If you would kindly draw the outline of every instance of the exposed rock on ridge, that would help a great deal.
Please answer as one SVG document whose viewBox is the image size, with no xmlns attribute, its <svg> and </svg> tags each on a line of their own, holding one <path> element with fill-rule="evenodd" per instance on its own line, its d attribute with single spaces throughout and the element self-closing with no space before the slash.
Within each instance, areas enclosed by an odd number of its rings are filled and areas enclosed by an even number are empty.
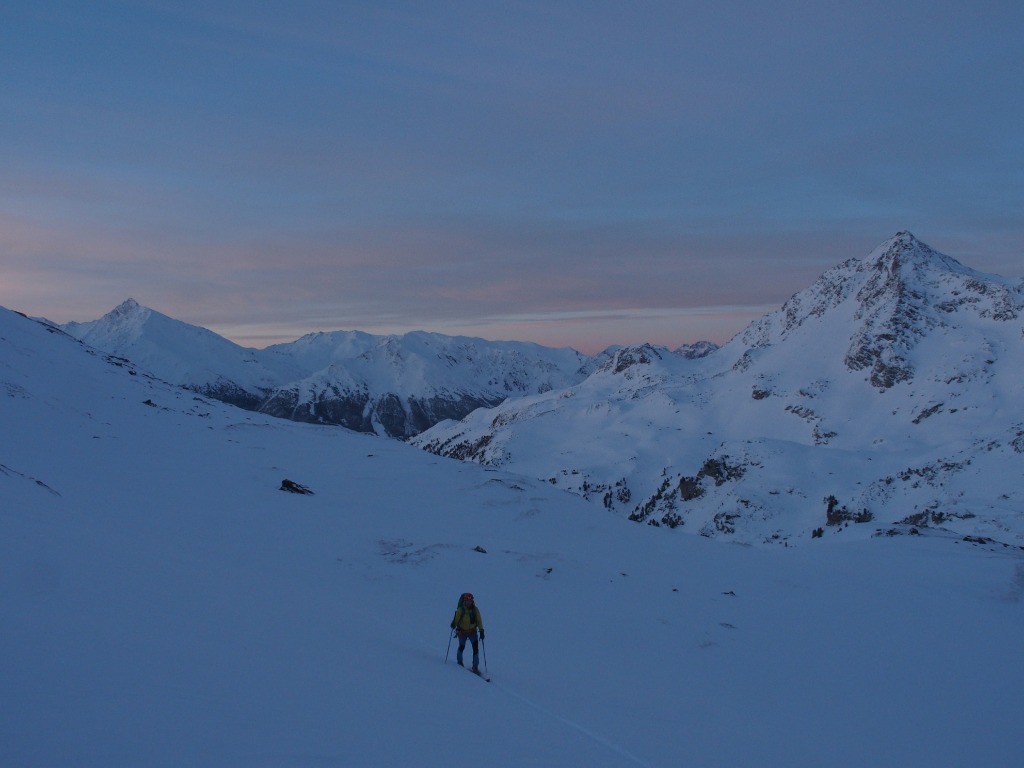
<svg viewBox="0 0 1024 768">
<path fill-rule="evenodd" d="M 510 401 L 492 410 L 477 411 L 458 424 L 440 424 L 412 441 L 426 450 L 506 468 L 543 479 L 588 498 L 596 495 L 606 507 L 638 521 L 744 540 L 793 541 L 819 530 L 837 536 L 852 522 L 859 531 L 921 519 L 972 535 L 1024 537 L 1024 490 L 1017 481 L 1024 409 L 1024 331 L 1022 282 L 976 272 L 901 231 L 864 258 L 846 260 L 707 357 L 692 362 L 650 347 L 623 349 L 586 380 L 567 390 Z M 833 509 L 854 510 L 842 526 L 829 526 L 825 498 Z"/>
<path fill-rule="evenodd" d="M 127 358 L 162 379 L 237 406 L 295 420 L 341 426 L 403 439 L 418 434 L 439 421 L 462 418 L 478 407 L 497 405 L 507 398 L 560 389 L 585 379 L 607 355 L 592 359 L 571 349 L 551 349 L 528 343 L 499 342 L 418 332 L 399 336 L 375 336 L 358 332 L 311 333 L 293 342 L 259 350 L 243 348 L 207 330 L 176 321 L 129 299 L 98 321 L 66 324 L 66 331 L 96 348 Z M 702 348 L 696 345 L 684 351 L 698 355 Z"/>
</svg>

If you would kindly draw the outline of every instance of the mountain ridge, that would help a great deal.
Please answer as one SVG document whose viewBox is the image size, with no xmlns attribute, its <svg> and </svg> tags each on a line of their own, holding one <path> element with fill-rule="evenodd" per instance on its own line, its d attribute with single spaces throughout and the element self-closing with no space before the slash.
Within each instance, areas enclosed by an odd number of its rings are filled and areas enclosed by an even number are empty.
<svg viewBox="0 0 1024 768">
<path fill-rule="evenodd" d="M 673 351 L 647 344 L 610 348 L 596 358 L 512 342 L 491 342 L 419 332 L 383 338 L 351 331 L 309 334 L 289 344 L 249 351 L 221 339 L 217 346 L 251 377 L 207 369 L 199 391 L 273 415 L 411 439 L 416 446 L 443 455 L 509 469 L 577 493 L 635 521 L 750 542 L 796 543 L 827 527 L 832 533 L 848 530 L 850 520 L 874 521 L 876 526 L 855 526 L 861 534 L 941 524 L 972 535 L 1020 537 L 1020 518 L 1006 510 L 1023 500 L 1016 489 L 996 490 L 1024 448 L 1024 417 L 1020 405 L 1022 282 L 978 272 L 901 231 L 862 257 L 847 259 L 721 346 L 698 345 Z M 129 300 L 118 307 L 110 326 L 131 329 L 165 318 Z M 194 329 L 185 337 L 207 339 L 212 332 Z M 133 360 L 133 351 L 121 345 L 112 352 Z M 842 526 L 826 526 L 844 511 L 849 515 Z M 89 324 L 68 324 L 80 336 Z"/>
<path fill-rule="evenodd" d="M 854 518 L 875 524 L 855 527 L 868 536 L 882 530 L 907 531 L 922 525 L 943 525 L 965 533 L 1019 540 L 1024 533 L 1021 492 L 1002 478 L 1013 475 L 1024 444 L 1024 417 L 1018 371 L 1023 368 L 1020 284 L 971 270 L 902 231 L 863 258 L 846 260 L 779 308 L 751 324 L 721 348 L 690 366 L 641 350 L 562 392 L 543 394 L 474 413 L 461 422 L 440 424 L 412 440 L 423 449 L 547 479 L 635 520 L 744 541 L 788 543 L 808 539 L 822 529 L 845 532 Z M 850 515 L 841 525 L 827 525 L 841 507 Z M 573 445 L 561 434 L 577 434 Z"/>
<path fill-rule="evenodd" d="M 241 407 L 299 421 L 328 424 L 405 439 L 444 419 L 459 419 L 478 407 L 496 405 L 510 397 L 560 388 L 585 378 L 606 355 L 592 358 L 569 348 L 555 349 L 526 342 L 491 342 L 481 339 L 416 331 L 401 335 L 377 336 L 357 331 L 317 332 L 261 350 L 244 348 L 208 330 L 176 320 L 128 299 L 96 321 L 64 324 L 64 331 L 103 351 L 125 357 L 166 381 Z M 680 349 L 680 354 L 703 355 L 714 346 L 696 345 Z"/>
</svg>

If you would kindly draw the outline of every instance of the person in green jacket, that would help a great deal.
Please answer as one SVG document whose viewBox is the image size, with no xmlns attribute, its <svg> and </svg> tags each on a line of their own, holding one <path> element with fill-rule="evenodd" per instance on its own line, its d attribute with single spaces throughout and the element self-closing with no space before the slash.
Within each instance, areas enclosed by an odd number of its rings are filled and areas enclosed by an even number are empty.
<svg viewBox="0 0 1024 768">
<path fill-rule="evenodd" d="M 456 611 L 450 626 L 457 634 L 459 641 L 457 655 L 457 663 L 463 667 L 463 655 L 467 640 L 471 641 L 473 652 L 472 671 L 479 674 L 479 654 L 478 633 L 480 640 L 484 638 L 484 628 L 479 608 L 475 604 L 474 596 L 467 592 L 460 597 Z"/>
</svg>

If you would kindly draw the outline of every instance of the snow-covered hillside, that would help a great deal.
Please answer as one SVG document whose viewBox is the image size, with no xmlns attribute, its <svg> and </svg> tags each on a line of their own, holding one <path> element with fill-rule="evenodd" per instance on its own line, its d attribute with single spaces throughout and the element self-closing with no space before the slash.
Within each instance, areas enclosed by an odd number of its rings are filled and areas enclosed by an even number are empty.
<svg viewBox="0 0 1024 768">
<path fill-rule="evenodd" d="M 259 408 L 268 393 L 282 383 L 303 376 L 303 368 L 285 355 L 260 354 L 258 350 L 244 348 L 206 329 L 180 322 L 128 299 L 98 320 L 82 323 L 72 322 L 62 326 L 65 331 L 96 349 L 131 361 L 134 365 L 168 382 L 251 409 Z"/>
<path fill-rule="evenodd" d="M 276 345 L 259 354 L 273 354 L 306 361 L 313 374 L 275 389 L 260 409 L 266 413 L 287 418 L 333 424 L 402 438 L 412 436 L 440 421 L 464 416 L 476 408 L 498 404 L 509 397 L 560 389 L 583 378 L 592 367 L 589 358 L 571 349 L 552 349 L 521 342 L 490 342 L 479 339 L 418 332 L 398 336 L 368 337 L 369 346 L 357 355 L 341 356 L 337 350 L 350 348 L 345 343 L 337 344 L 338 337 L 347 338 L 349 334 L 340 332 L 313 334 L 286 345 Z"/>
<path fill-rule="evenodd" d="M 497 405 L 508 397 L 564 388 L 584 378 L 595 366 L 589 357 L 570 349 L 552 349 L 529 343 L 500 342 L 419 332 L 398 336 L 378 336 L 352 331 L 310 334 L 292 342 L 258 350 L 241 347 L 205 329 L 180 322 L 129 299 L 97 321 L 63 325 L 67 332 L 99 350 L 122 357 L 164 380 L 242 407 L 298 421 L 340 425 L 356 430 L 403 438 L 414 435 L 443 419 L 461 418 L 477 407 Z"/>
<path fill-rule="evenodd" d="M 548 484 L 433 456 L 398 442 L 321 426 L 296 424 L 225 406 L 149 377 L 121 359 L 96 353 L 55 328 L 0 310 L 0 766 L 446 766 L 460 760 L 492 766 L 785 766 L 1015 766 L 1024 745 L 1020 723 L 1024 580 L 1021 552 L 934 534 L 860 541 L 833 537 L 812 548 L 746 548 L 697 537 L 671 537 L 606 513 Z M 475 591 L 488 630 L 484 654 L 494 682 L 487 684 L 445 661 L 449 623 L 459 592 Z M 284 478 L 309 487 L 312 496 L 279 491 Z"/>
<path fill-rule="evenodd" d="M 649 347 L 623 350 L 581 384 L 472 413 L 464 422 L 440 424 L 414 441 L 430 451 L 516 471 L 604 502 L 605 506 L 633 519 L 741 541 L 792 543 L 818 537 L 909 533 L 927 525 L 1015 544 L 1024 543 L 1024 489 L 1020 477 L 1024 452 L 1024 299 L 1021 283 L 975 272 L 936 252 L 907 233 L 900 233 L 864 258 L 847 260 L 709 356 L 692 362 Z"/>
</svg>

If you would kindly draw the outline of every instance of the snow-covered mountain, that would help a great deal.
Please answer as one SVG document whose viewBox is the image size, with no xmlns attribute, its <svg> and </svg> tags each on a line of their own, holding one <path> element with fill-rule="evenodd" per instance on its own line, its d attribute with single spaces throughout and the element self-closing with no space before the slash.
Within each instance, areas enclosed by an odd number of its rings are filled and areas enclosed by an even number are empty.
<svg viewBox="0 0 1024 768">
<path fill-rule="evenodd" d="M 350 334 L 321 333 L 307 336 L 289 344 L 272 346 L 265 352 L 308 362 L 311 375 L 278 387 L 267 398 L 260 410 L 273 415 L 293 419 L 340 425 L 401 438 L 412 436 L 442 420 L 461 418 L 476 408 L 497 405 L 507 398 L 562 388 L 585 377 L 592 367 L 589 358 L 571 349 L 552 349 L 521 342 L 490 342 L 480 339 L 416 332 L 398 336 L 375 337 L 362 334 L 365 350 L 344 357 L 339 350 L 357 351 L 358 345 L 350 344 Z"/>
<path fill-rule="evenodd" d="M 205 329 L 180 322 L 129 299 L 99 320 L 62 326 L 67 332 L 99 350 L 128 359 L 161 379 L 238 406 L 298 421 L 339 425 L 358 430 L 404 438 L 418 433 L 441 420 L 462 418 L 477 407 L 497 405 L 507 398 L 564 388 L 581 380 L 596 366 L 593 359 L 571 349 L 552 349 L 529 343 L 488 341 L 420 332 L 397 336 L 378 336 L 357 332 L 313 333 L 289 343 L 258 350 L 241 347 Z M 702 354 L 706 348 L 680 349 L 680 354 Z"/>
<path fill-rule="evenodd" d="M 464 761 L 499 768 L 530 766 L 896 766 L 1017 766 L 1024 744 L 1021 715 L 1024 566 L 1021 551 L 926 530 L 919 536 L 859 540 L 846 535 L 791 549 L 746 547 L 634 525 L 547 483 L 433 456 L 398 441 L 244 412 L 163 382 L 124 360 L 82 344 L 56 328 L 0 308 L 0 766 L 130 767 L 445 766 Z M 482 655 L 493 682 L 486 684 L 454 666 L 447 630 L 459 593 L 474 591 L 488 629 Z M 595 379 L 643 393 L 642 379 L 692 369 L 661 349 L 622 350 Z M 285 478 L 306 487 L 311 495 L 282 492 Z M 816 467 L 793 465 L 792 484 Z"/>
<path fill-rule="evenodd" d="M 581 384 L 474 412 L 462 422 L 439 424 L 413 441 L 427 450 L 533 476 L 591 498 L 635 520 L 744 541 L 790 542 L 819 536 L 911 532 L 930 525 L 1018 544 L 1024 539 L 1024 488 L 1020 482 L 1024 445 L 1024 293 L 1021 282 L 976 272 L 941 254 L 904 231 L 865 257 L 846 261 L 707 357 L 691 362 L 650 347 L 621 350 Z"/>
<path fill-rule="evenodd" d="M 87 322 L 72 322 L 61 326 L 66 332 L 98 350 L 121 357 L 167 382 L 249 409 L 258 409 L 266 399 L 266 395 L 282 383 L 303 376 L 304 368 L 286 355 L 262 354 L 257 350 L 244 348 L 206 329 L 181 322 L 128 299 L 98 320 Z"/>
</svg>

